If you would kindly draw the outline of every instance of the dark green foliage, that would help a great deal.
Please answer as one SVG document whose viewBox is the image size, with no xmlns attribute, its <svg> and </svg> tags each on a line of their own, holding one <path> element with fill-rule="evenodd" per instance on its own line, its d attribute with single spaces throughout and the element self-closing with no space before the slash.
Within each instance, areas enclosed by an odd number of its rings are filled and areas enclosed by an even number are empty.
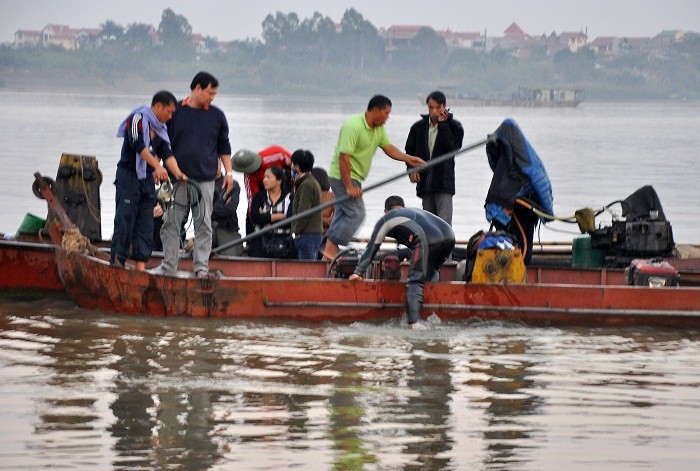
<svg viewBox="0 0 700 471">
<path fill-rule="evenodd" d="M 667 48 L 664 55 L 634 55 L 621 45 L 622 54 L 613 59 L 595 55 L 591 49 L 581 48 L 575 54 L 566 49 L 550 56 L 544 47 L 532 49 L 527 57 L 517 57 L 505 50 L 481 52 L 471 49 L 448 49 L 443 39 L 432 28 L 424 28 L 410 41 L 391 51 L 385 51 L 384 41 L 376 27 L 353 8 L 347 9 L 341 20 L 340 33 L 331 18 L 316 12 L 311 17 L 300 20 L 296 13 L 271 13 L 261 22 L 262 38 L 228 42 L 222 49 L 215 37 L 204 37 L 207 52 L 198 51 L 192 40 L 192 28 L 185 17 L 169 9 L 164 10 L 157 31 L 147 24 L 135 23 L 123 27 L 108 19 L 102 26 L 102 36 L 85 42 L 80 49 L 68 51 L 59 47 L 15 49 L 0 47 L 0 87 L 40 87 L 45 84 L 78 88 L 91 84 L 93 90 L 118 88 L 138 82 L 145 90 L 181 83 L 184 90 L 196 70 L 209 70 L 220 79 L 222 93 L 253 94 L 304 94 L 339 95 L 384 93 L 393 96 L 414 96 L 437 88 L 485 97 L 508 97 L 520 87 L 574 87 L 584 89 L 587 99 L 644 98 L 700 98 L 700 35 L 688 32 L 682 41 Z"/>
<path fill-rule="evenodd" d="M 183 56 L 192 58 L 195 50 L 195 46 L 191 40 L 192 28 L 187 20 L 184 16 L 175 14 L 173 10 L 169 8 L 163 11 L 158 31 L 162 45 L 162 51 L 167 57 L 174 58 Z"/>
</svg>

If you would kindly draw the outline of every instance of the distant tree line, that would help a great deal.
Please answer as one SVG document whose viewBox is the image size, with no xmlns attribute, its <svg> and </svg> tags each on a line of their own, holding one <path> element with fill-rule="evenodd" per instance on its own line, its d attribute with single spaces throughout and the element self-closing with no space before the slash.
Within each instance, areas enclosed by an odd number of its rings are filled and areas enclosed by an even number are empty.
<svg viewBox="0 0 700 471">
<path fill-rule="evenodd" d="M 519 58 L 504 50 L 481 52 L 471 49 L 448 48 L 443 38 L 430 28 L 423 28 L 412 41 L 388 52 L 377 28 L 351 7 L 343 14 L 338 31 L 332 19 L 317 12 L 302 21 L 295 12 L 268 14 L 262 23 L 261 39 L 251 38 L 222 44 L 213 37 L 204 38 L 204 52 L 192 39 L 192 28 L 187 19 L 170 9 L 164 9 L 158 29 L 140 22 L 122 26 L 109 19 L 102 26 L 100 41 L 69 52 L 58 47 L 25 49 L 0 48 L 0 86 L 9 87 L 24 76 L 36 80 L 68 80 L 76 86 L 88 80 L 109 85 L 120 81 L 139 80 L 156 84 L 165 81 L 188 81 L 195 70 L 209 70 L 221 79 L 221 92 L 247 94 L 364 94 L 380 92 L 406 96 L 446 87 L 480 96 L 507 95 L 521 87 L 573 87 L 585 89 L 587 98 L 700 98 L 700 36 L 688 32 L 684 41 L 672 46 L 668 55 L 661 57 L 624 56 L 602 59 L 587 47 L 573 53 L 566 49 L 552 55 L 535 49 L 528 58 Z"/>
</svg>

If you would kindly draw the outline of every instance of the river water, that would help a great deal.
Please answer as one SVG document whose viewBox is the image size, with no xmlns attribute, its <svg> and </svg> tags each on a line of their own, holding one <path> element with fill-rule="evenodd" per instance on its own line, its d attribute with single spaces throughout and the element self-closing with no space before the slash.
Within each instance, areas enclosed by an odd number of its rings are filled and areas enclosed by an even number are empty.
<svg viewBox="0 0 700 471">
<path fill-rule="evenodd" d="M 700 230 L 699 188 L 700 102 L 676 102 L 584 103 L 574 109 L 484 108 L 451 108 L 465 128 L 464 145 L 480 142 L 508 116 L 515 119 L 545 164 L 554 189 L 554 209 L 557 216 L 568 217 L 581 207 L 598 208 L 627 196 L 643 185 L 654 185 L 679 242 L 698 243 Z M 0 232 L 14 232 L 27 212 L 46 215 L 45 205 L 32 195 L 31 186 L 36 171 L 55 178 L 61 153 L 70 153 L 96 156 L 104 177 L 101 188 L 103 237 L 108 238 L 112 234 L 114 211 L 114 177 L 122 141 L 115 137 L 118 124 L 134 108 L 150 101 L 148 96 L 130 96 L 0 92 L 2 112 L 0 116 L 0 153 L 6 174 L 0 192 L 4 207 L 0 224 Z M 335 98 L 244 97 L 220 96 L 213 102 L 225 111 L 230 125 L 232 148 L 259 150 L 275 143 L 292 150 L 305 147 L 314 153 L 318 166 L 328 168 L 343 120 L 351 114 L 363 112 L 368 98 Z M 459 155 L 456 160 L 458 180 L 453 222 L 457 238 L 464 240 L 480 229 L 487 229 L 483 205 L 492 174 L 482 147 Z M 392 194 L 401 194 L 409 205 L 420 206 L 412 184 L 404 177 L 365 195 L 367 219 L 356 235 L 369 237 L 375 221 L 382 215 L 384 198 Z M 409 127 L 427 107 L 417 99 L 396 100 L 387 126 L 390 137 L 399 148 L 403 148 Z M 389 158 L 379 150 L 365 185 L 374 183 L 405 171 L 404 165 Z M 578 232 L 577 226 L 556 221 L 544 226 L 538 235 L 543 240 L 571 240 Z M 246 209 L 241 204 L 239 211 L 241 220 Z M 620 213 L 619 204 L 612 209 Z"/>
<path fill-rule="evenodd" d="M 311 469 L 510 469 L 519 470 L 696 469 L 699 462 L 700 336 L 698 330 L 537 328 L 508 323 L 443 323 L 431 318 L 425 331 L 407 331 L 399 319 L 381 324 L 322 325 L 293 323 L 123 317 L 78 309 L 63 294 L 0 292 L 0 469 Z M 465 127 L 465 144 L 480 141 L 508 116 L 516 119 L 544 162 L 553 182 L 556 214 L 567 217 L 580 207 L 597 207 L 623 198 L 647 183 L 655 186 L 679 242 L 698 242 L 698 158 L 700 119 L 698 103 L 584 103 L 576 109 L 452 108 Z M 151 97 L 0 92 L 0 154 L 6 174 L 0 190 L 3 205 L 0 232 L 13 233 L 27 211 L 43 216 L 47 209 L 30 191 L 35 170 L 54 177 L 61 152 L 96 155 L 105 178 L 101 188 L 103 235 L 111 235 L 114 206 L 112 181 L 121 143 L 114 136 L 118 122 L 133 108 Z M 319 165 L 327 167 L 342 119 L 363 109 L 368 98 L 219 97 L 215 101 L 229 117 L 233 147 L 257 150 L 274 143 L 313 151 Z M 455 230 L 461 239 L 486 226 L 482 205 L 490 177 L 483 148 L 457 157 L 459 181 L 455 204 Z M 365 195 L 369 215 L 358 235 L 368 235 L 387 195 L 397 193 L 418 205 L 409 182 L 405 178 Z M 401 148 L 409 127 L 425 107 L 417 100 L 396 100 L 388 126 L 390 138 Z M 378 153 L 367 184 L 401 173 L 404 166 Z M 577 228 L 554 221 L 539 232 L 542 240 L 572 240 Z"/>
</svg>

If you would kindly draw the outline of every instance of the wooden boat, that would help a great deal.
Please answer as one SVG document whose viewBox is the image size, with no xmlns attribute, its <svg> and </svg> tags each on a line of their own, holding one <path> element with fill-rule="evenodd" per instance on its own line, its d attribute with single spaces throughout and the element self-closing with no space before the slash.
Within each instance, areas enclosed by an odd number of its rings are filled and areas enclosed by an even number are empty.
<svg viewBox="0 0 700 471">
<path fill-rule="evenodd" d="M 54 216 L 50 210 L 45 219 L 28 213 L 17 232 L 10 235 L 0 234 L 0 289 L 33 289 L 57 291 L 63 290 L 55 263 L 54 243 L 45 227 L 51 224 Z M 82 233 L 90 237 L 98 247 L 108 248 L 111 242 L 102 240 L 101 229 L 101 208 L 99 188 L 102 181 L 102 175 L 96 157 L 92 156 L 63 153 L 60 159 L 56 180 L 46 177 L 36 180 L 32 186 L 32 191 L 38 198 L 47 199 L 41 190 L 42 186 L 49 189 L 46 195 L 51 195 L 52 200 L 66 202 L 69 206 L 65 217 L 69 216 L 80 225 Z"/>
<path fill-rule="evenodd" d="M 382 280 L 352 281 L 326 278 L 318 263 L 310 262 L 295 262 L 259 264 L 217 264 L 214 260 L 211 269 L 220 271 L 219 275 L 199 280 L 189 273 L 178 276 L 165 276 L 114 267 L 97 257 L 56 248 L 56 260 L 59 273 L 68 294 L 79 307 L 121 314 L 163 316 L 184 316 L 202 318 L 263 318 L 310 321 L 349 322 L 400 318 L 404 312 L 404 282 Z M 684 328 L 700 328 L 700 287 L 679 287 L 657 288 L 584 282 L 558 283 L 534 280 L 523 284 L 476 284 L 453 281 L 428 282 L 425 287 L 423 317 L 435 314 L 444 321 L 474 319 L 514 321 L 542 325 L 576 325 L 599 326 L 645 325 Z M 318 272 L 316 276 L 300 277 L 302 265 Z"/>
<path fill-rule="evenodd" d="M 200 280 L 188 272 L 175 276 L 158 275 L 149 272 L 111 266 L 104 253 L 91 246 L 72 223 L 48 187 L 39 185 L 58 223 L 49 227 L 52 240 L 61 246 L 54 248 L 59 276 L 68 294 L 79 307 L 123 314 L 228 318 L 269 318 L 293 320 L 347 322 L 400 318 L 404 311 L 405 289 L 404 280 L 393 281 L 369 278 L 363 281 L 327 278 L 326 263 L 297 261 L 263 261 L 252 259 L 212 259 L 209 267 L 217 274 Z M 453 264 L 443 268 L 441 281 L 425 284 L 423 316 L 436 315 L 442 320 L 491 319 L 550 325 L 643 325 L 700 329 L 700 287 L 671 287 L 627 286 L 608 279 L 606 269 L 534 270 L 525 283 L 467 283 L 454 280 Z"/>
<path fill-rule="evenodd" d="M 55 247 L 52 243 L 32 242 L 13 240 L 0 240 L 0 280 L 0 289 L 31 289 L 59 291 L 64 289 L 59 277 L 55 259 Z"/>
<path fill-rule="evenodd" d="M 40 240 L 36 237 L 36 240 L 19 239 L 9 240 L 0 239 L 0 286 L 0 290 L 20 289 L 50 291 L 64 291 L 64 286 L 60 279 L 56 263 L 55 244 L 48 240 Z M 148 269 L 157 266 L 160 262 L 159 254 L 155 254 L 147 264 Z M 99 247 L 108 247 L 109 241 L 104 241 Z"/>
<path fill-rule="evenodd" d="M 64 287 L 61 281 L 56 263 L 55 245 L 50 240 L 24 236 L 14 240 L 0 240 L 0 289 L 30 289 L 52 291 L 63 291 Z M 527 269 L 529 282 L 619 285 L 626 285 L 624 269 L 618 268 L 571 268 L 571 245 L 561 242 L 538 247 L 533 258 L 533 265 Z M 211 259 L 210 264 L 213 270 L 219 270 L 223 273 L 251 273 L 263 276 L 268 273 L 286 273 L 300 277 L 322 277 L 328 270 L 328 264 L 324 262 L 308 262 L 300 263 L 294 260 L 276 260 L 236 257 L 216 256 Z M 700 259 L 665 259 L 679 271 L 683 285 L 700 285 Z M 442 269 L 442 279 L 453 281 L 458 264 L 454 261 L 445 264 Z M 161 253 L 155 253 L 147 264 L 148 269 L 157 266 L 161 259 Z M 187 256 L 181 261 L 180 268 L 184 270 L 191 270 L 192 266 L 191 258 Z M 106 242 L 98 245 L 104 249 L 108 246 Z"/>
<path fill-rule="evenodd" d="M 38 234 L 19 234 L 18 238 L 8 239 L 0 239 L 0 274 L 0 289 L 24 289 L 48 291 L 63 291 L 64 287 L 59 277 L 56 261 L 55 250 L 56 246 L 51 240 L 47 232 L 43 237 Z M 101 241 L 95 244 L 106 251 L 109 246 L 109 241 Z M 146 266 L 150 267 L 156 266 L 160 260 L 154 256 L 154 260 Z"/>
<path fill-rule="evenodd" d="M 0 240 L 0 289 L 28 288 L 59 291 L 64 289 L 56 263 L 55 245 L 48 240 L 52 238 L 60 244 L 60 234 L 50 234 L 40 238 L 37 234 L 25 234 L 15 240 Z M 571 268 L 571 244 L 553 243 L 538 247 L 533 258 L 534 265 L 529 267 L 527 277 L 529 283 L 540 283 L 606 285 L 626 285 L 624 270 L 612 268 Z M 284 276 L 302 278 L 323 278 L 328 270 L 328 264 L 323 262 L 304 262 L 284 260 L 253 259 L 245 257 L 228 257 L 216 256 L 210 262 L 211 268 L 231 277 L 242 272 L 260 278 Z M 700 258 L 684 259 L 666 259 L 679 270 L 682 285 L 700 285 Z M 68 227 L 74 226 L 49 188 L 43 188 L 42 193 L 52 211 L 60 213 L 58 220 Z M 443 265 L 441 280 L 454 280 L 457 268 L 455 261 Z M 192 261 L 187 256 L 180 264 L 181 270 L 192 270 Z M 155 267 L 160 261 L 160 254 L 154 254 L 147 267 Z M 104 250 L 108 245 L 108 241 L 98 245 Z M 408 268 L 404 266 L 404 279 Z"/>
</svg>

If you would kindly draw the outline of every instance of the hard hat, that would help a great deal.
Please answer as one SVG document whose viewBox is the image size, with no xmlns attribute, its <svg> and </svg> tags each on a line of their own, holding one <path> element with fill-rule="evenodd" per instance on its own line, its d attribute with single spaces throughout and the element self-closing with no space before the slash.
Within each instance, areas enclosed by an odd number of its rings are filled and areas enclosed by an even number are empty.
<svg viewBox="0 0 700 471">
<path fill-rule="evenodd" d="M 232 167 L 235 171 L 248 174 L 256 172 L 260 167 L 262 163 L 262 159 L 258 153 L 245 149 L 240 149 L 232 157 Z"/>
</svg>

